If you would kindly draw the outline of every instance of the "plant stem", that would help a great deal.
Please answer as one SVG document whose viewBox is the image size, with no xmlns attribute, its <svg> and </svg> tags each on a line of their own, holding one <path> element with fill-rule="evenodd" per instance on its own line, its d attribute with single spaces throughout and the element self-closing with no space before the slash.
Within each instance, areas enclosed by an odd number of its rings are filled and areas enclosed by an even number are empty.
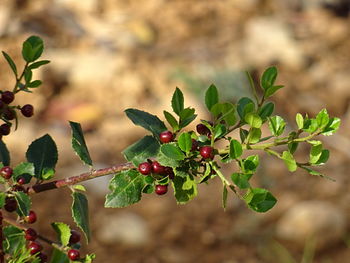
<svg viewBox="0 0 350 263">
<path fill-rule="evenodd" d="M 19 78 L 16 78 L 16 81 L 15 86 L 13 90 L 13 93 L 17 93 L 19 91 L 18 89 L 18 85 L 21 81 L 24 76 L 26 68 L 28 67 L 29 62 L 26 62 L 26 63 L 22 72 L 22 73 Z"/>
<path fill-rule="evenodd" d="M 33 185 L 32 187 L 28 188 L 28 194 L 32 194 L 41 192 L 49 190 L 55 189 L 72 185 L 85 181 L 99 177 L 107 175 L 114 174 L 123 170 L 127 170 L 130 169 L 135 168 L 133 164 L 129 163 L 125 163 L 123 164 L 119 164 L 109 167 L 91 171 L 92 172 L 83 173 L 77 176 L 74 176 L 59 180 L 56 180 L 51 182 L 40 184 Z"/>
</svg>

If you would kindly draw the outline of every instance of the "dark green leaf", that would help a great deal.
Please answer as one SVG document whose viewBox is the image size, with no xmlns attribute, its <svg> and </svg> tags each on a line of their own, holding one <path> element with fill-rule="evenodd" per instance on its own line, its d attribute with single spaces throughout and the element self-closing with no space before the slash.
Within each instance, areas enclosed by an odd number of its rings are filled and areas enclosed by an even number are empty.
<svg viewBox="0 0 350 263">
<path fill-rule="evenodd" d="M 181 129 L 185 127 L 191 123 L 197 116 L 195 113 L 194 115 L 195 109 L 191 108 L 187 108 L 183 110 L 182 110 L 180 114 L 180 127 Z"/>
<path fill-rule="evenodd" d="M 23 192 L 19 191 L 13 193 L 18 205 L 17 212 L 17 213 L 20 217 L 24 217 L 28 215 L 31 205 L 31 201 L 28 195 Z"/>
<path fill-rule="evenodd" d="M 174 116 L 170 113 L 166 111 L 163 111 L 163 113 L 166 119 L 175 132 L 179 130 L 179 125 L 177 121 Z"/>
<path fill-rule="evenodd" d="M 254 144 L 255 143 L 259 142 L 259 141 L 261 137 L 261 133 L 262 135 L 261 129 L 257 128 L 251 128 L 251 129 L 248 135 L 248 143 Z"/>
<path fill-rule="evenodd" d="M 40 80 L 36 80 L 31 82 L 26 84 L 27 87 L 30 88 L 36 88 L 40 86 L 41 84 L 42 86 L 42 81 Z"/>
<path fill-rule="evenodd" d="M 92 166 L 92 161 L 87 147 L 82 129 L 80 123 L 69 121 L 70 126 L 72 131 L 72 148 L 73 148 L 75 152 L 84 163 L 90 166 Z"/>
<path fill-rule="evenodd" d="M 205 103 L 209 111 L 211 110 L 212 106 L 219 102 L 218 90 L 217 90 L 216 86 L 212 84 L 207 90 L 205 96 Z"/>
<path fill-rule="evenodd" d="M 38 68 L 43 65 L 50 63 L 50 61 L 48 60 L 40 60 L 42 61 L 38 61 L 33 63 L 28 66 L 28 69 L 32 69 L 30 70 Z"/>
<path fill-rule="evenodd" d="M 274 116 L 270 118 L 269 119 L 269 128 L 271 132 L 274 136 L 280 136 L 284 131 L 286 123 L 280 116 Z"/>
<path fill-rule="evenodd" d="M 298 142 L 293 142 L 288 144 L 288 149 L 291 154 L 294 154 L 297 149 L 298 145 L 299 145 Z"/>
<path fill-rule="evenodd" d="M 244 198 L 248 206 L 248 207 L 257 212 L 266 212 L 269 210 L 276 204 L 277 200 L 268 190 L 260 188 L 251 188 L 253 189 L 249 189 Z"/>
<path fill-rule="evenodd" d="M 303 116 L 299 113 L 297 113 L 296 116 L 296 122 L 299 130 L 300 128 L 300 130 L 303 129 L 304 125 L 304 120 Z"/>
<path fill-rule="evenodd" d="M 3 56 L 4 56 L 12 70 L 16 77 L 17 77 L 17 69 L 16 65 L 12 59 L 6 52 L 2 51 Z"/>
<path fill-rule="evenodd" d="M 167 157 L 175 160 L 180 161 L 185 159 L 185 155 L 184 154 L 177 145 L 173 143 L 169 143 L 167 144 L 163 144 L 160 149 L 161 152 Z"/>
<path fill-rule="evenodd" d="M 175 177 L 172 182 L 174 190 L 175 197 L 177 201 L 178 204 L 184 204 L 193 199 L 197 194 L 197 185 L 194 179 L 191 175 L 187 175 L 186 177 L 182 177 L 176 176 Z"/>
<path fill-rule="evenodd" d="M 287 167 L 290 172 L 294 172 L 297 168 L 297 165 L 295 160 L 293 156 L 290 152 L 286 151 L 285 150 L 282 154 L 282 158 L 285 163 Z"/>
<path fill-rule="evenodd" d="M 269 117 L 271 116 L 274 110 L 274 103 L 270 102 L 266 103 L 259 111 L 259 114 L 260 118 L 264 121 Z"/>
<path fill-rule="evenodd" d="M 240 128 L 240 130 L 239 130 L 241 142 L 243 143 L 248 136 L 249 132 L 247 130 Z"/>
<path fill-rule="evenodd" d="M 181 134 L 180 135 L 178 138 L 178 145 L 183 152 L 189 153 L 191 150 L 192 146 L 192 142 L 191 135 L 189 133 L 185 132 Z"/>
<path fill-rule="evenodd" d="M 53 254 L 52 252 L 50 263 L 68 263 L 70 262 L 66 252 L 63 252 L 55 248 L 53 248 Z"/>
<path fill-rule="evenodd" d="M 116 208 L 125 207 L 130 205 L 136 203 L 141 200 L 142 189 L 143 189 L 145 185 L 144 176 L 135 170 L 126 170 L 118 173 L 114 175 L 113 179 L 110 181 L 109 188 L 111 191 L 111 193 L 107 194 L 105 202 L 105 207 Z"/>
<path fill-rule="evenodd" d="M 140 140 L 133 144 L 123 151 L 123 153 L 127 161 L 131 162 L 136 166 L 143 162 L 148 158 L 154 157 L 158 154 L 160 146 L 159 142 L 152 136 L 145 136 Z"/>
<path fill-rule="evenodd" d="M 14 226 L 7 226 L 3 228 L 3 233 L 4 237 L 3 246 L 5 253 L 12 254 L 14 254 L 25 246 L 26 242 L 25 237 L 24 239 L 24 234 L 23 230 L 18 228 Z"/>
<path fill-rule="evenodd" d="M 5 143 L 1 140 L 0 141 L 0 162 L 3 163 L 4 166 L 9 166 L 10 164 L 10 155 Z"/>
<path fill-rule="evenodd" d="M 215 126 L 214 129 L 213 133 L 214 137 L 214 139 L 220 138 L 225 135 L 227 130 L 225 125 L 221 124 L 219 124 Z"/>
<path fill-rule="evenodd" d="M 243 169 L 245 172 L 246 173 L 254 173 L 258 167 L 260 162 L 259 161 L 259 156 L 257 155 L 252 155 L 243 160 Z"/>
<path fill-rule="evenodd" d="M 59 241 L 63 246 L 67 246 L 68 245 L 71 234 L 71 231 L 69 225 L 66 224 L 61 222 L 52 222 L 51 225 L 55 231 L 57 235 Z"/>
<path fill-rule="evenodd" d="M 277 77 L 277 68 L 273 66 L 274 67 L 269 67 L 269 68 L 265 70 L 261 78 L 261 86 L 265 91 L 265 92 L 273 86 Z M 267 97 L 266 95 L 265 97 Z"/>
<path fill-rule="evenodd" d="M 160 150 L 156 158 L 159 163 L 164 166 L 168 166 L 174 168 L 179 167 L 181 164 L 181 162 L 172 158 L 170 158 L 167 156 L 161 151 Z"/>
<path fill-rule="evenodd" d="M 24 78 L 27 85 L 28 87 L 28 83 L 30 83 L 32 79 L 32 75 L 33 75 L 32 71 L 28 69 L 25 70 Z"/>
<path fill-rule="evenodd" d="M 242 154 L 243 152 L 242 145 L 236 140 L 232 139 L 230 142 L 230 158 L 235 159 L 239 158 Z"/>
<path fill-rule="evenodd" d="M 253 175 L 253 174 L 235 173 L 234 172 L 231 176 L 232 181 L 233 181 L 238 188 L 242 189 L 246 189 L 250 187 L 249 180 Z"/>
<path fill-rule="evenodd" d="M 151 132 L 157 138 L 158 138 L 160 133 L 167 130 L 167 129 L 164 123 L 156 116 L 140 110 L 134 109 L 129 109 L 125 110 L 125 112 L 128 117 L 134 124 L 142 127 Z"/>
<path fill-rule="evenodd" d="M 89 215 L 88 217 L 88 201 L 86 197 L 83 193 L 74 191 L 72 194 L 73 201 L 71 211 L 72 209 L 72 216 L 74 220 L 74 221 L 77 225 L 83 232 L 88 243 L 90 240 Z"/>
<path fill-rule="evenodd" d="M 222 205 L 225 210 L 227 205 L 227 200 L 228 192 L 226 186 L 226 185 L 223 186 L 222 201 Z"/>
<path fill-rule="evenodd" d="M 51 136 L 47 134 L 32 142 L 28 149 L 26 153 L 26 157 L 29 162 L 34 164 L 36 177 L 41 179 L 42 175 L 45 171 L 45 169 L 54 169 L 58 159 L 58 154 L 56 145 Z"/>
<path fill-rule="evenodd" d="M 184 107 L 184 98 L 183 94 L 179 88 L 176 88 L 176 89 L 172 97 L 171 104 L 174 112 L 179 116 L 182 111 L 183 111 Z"/>
<path fill-rule="evenodd" d="M 333 117 L 335 118 L 330 118 L 328 123 L 324 129 L 323 128 L 322 134 L 326 136 L 332 135 L 339 129 L 341 121 L 339 118 Z"/>
<path fill-rule="evenodd" d="M 265 90 L 265 98 L 269 98 L 271 96 L 278 90 L 284 87 L 285 86 L 279 85 L 278 86 L 274 86 L 270 87 L 266 92 Z"/>
<path fill-rule="evenodd" d="M 323 149 L 319 158 L 315 163 L 317 165 L 322 165 L 326 163 L 328 161 L 330 153 L 329 150 L 325 149 Z"/>
<path fill-rule="evenodd" d="M 260 128 L 262 124 L 262 120 L 259 116 L 258 114 L 254 113 L 249 113 L 245 115 L 245 120 L 251 127 L 256 128 Z"/>
<path fill-rule="evenodd" d="M 255 105 L 253 101 L 249 98 L 248 97 L 244 97 L 240 99 L 237 104 L 237 110 L 238 114 L 243 121 L 245 116 L 245 115 L 250 112 L 253 112 L 255 109 Z"/>
<path fill-rule="evenodd" d="M 36 60 L 40 57 L 42 53 L 44 48 L 44 44 L 41 38 L 40 38 L 36 36 L 30 36 L 24 43 L 23 41 L 22 54 L 23 57 L 26 62 L 32 62 Z"/>
</svg>

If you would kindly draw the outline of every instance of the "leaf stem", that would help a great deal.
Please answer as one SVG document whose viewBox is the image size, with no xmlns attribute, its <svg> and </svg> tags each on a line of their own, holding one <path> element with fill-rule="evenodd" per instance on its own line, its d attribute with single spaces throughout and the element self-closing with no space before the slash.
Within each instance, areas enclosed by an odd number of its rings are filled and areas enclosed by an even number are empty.
<svg viewBox="0 0 350 263">
<path fill-rule="evenodd" d="M 29 62 L 26 62 L 26 63 L 22 72 L 19 78 L 16 77 L 16 81 L 15 86 L 13 90 L 13 93 L 15 93 L 19 92 L 18 87 L 18 86 L 20 83 L 23 77 L 24 77 L 25 71 L 27 68 L 29 64 Z"/>
</svg>

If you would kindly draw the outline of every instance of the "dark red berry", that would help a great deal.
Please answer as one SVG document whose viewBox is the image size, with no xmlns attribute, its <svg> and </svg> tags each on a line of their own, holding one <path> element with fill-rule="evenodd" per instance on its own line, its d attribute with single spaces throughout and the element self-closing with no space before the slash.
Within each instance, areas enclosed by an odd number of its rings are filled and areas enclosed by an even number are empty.
<svg viewBox="0 0 350 263">
<path fill-rule="evenodd" d="M 2 93 L 1 98 L 1 99 L 4 103 L 9 104 L 14 100 L 14 96 L 15 97 L 13 92 L 10 91 L 6 91 Z"/>
<path fill-rule="evenodd" d="M 164 143 L 168 143 L 172 141 L 173 139 L 173 133 L 169 131 L 165 131 L 161 133 L 160 133 L 159 137 L 161 142 Z"/>
<path fill-rule="evenodd" d="M 160 164 L 159 162 L 155 161 L 152 164 L 152 172 L 156 173 L 157 174 L 164 174 L 165 172 L 165 167 Z"/>
<path fill-rule="evenodd" d="M 6 179 L 10 179 L 13 173 L 13 169 L 12 168 L 8 166 L 5 166 L 1 168 L 0 171 L 1 176 Z"/>
<path fill-rule="evenodd" d="M 152 167 L 150 163 L 146 162 L 139 164 L 138 169 L 138 170 L 141 174 L 146 175 L 150 174 L 152 171 Z"/>
<path fill-rule="evenodd" d="M 9 108 L 6 108 L 3 112 L 3 114 L 4 118 L 8 120 L 12 120 L 15 119 L 16 115 L 14 110 Z"/>
<path fill-rule="evenodd" d="M 15 198 L 11 197 L 6 197 L 5 202 L 5 203 L 4 207 L 6 211 L 11 212 L 15 211 L 17 208 L 17 200 L 16 202 Z"/>
<path fill-rule="evenodd" d="M 29 118 L 29 117 L 33 116 L 34 112 L 34 109 L 32 105 L 31 104 L 27 104 L 25 105 L 21 108 L 21 112 L 23 115 L 24 116 Z"/>
<path fill-rule="evenodd" d="M 26 179 L 25 178 L 21 176 L 21 178 L 20 176 L 17 180 L 17 183 L 20 185 L 26 184 Z"/>
<path fill-rule="evenodd" d="M 166 194 L 168 190 L 168 186 L 166 185 L 156 185 L 155 191 L 157 195 L 162 195 Z"/>
<path fill-rule="evenodd" d="M 37 235 L 36 231 L 32 228 L 27 228 L 29 229 L 25 230 L 25 239 L 30 241 L 34 241 L 37 237 Z"/>
<path fill-rule="evenodd" d="M 28 248 L 30 252 L 31 255 L 33 255 L 41 251 L 42 249 L 42 245 L 39 243 L 35 241 L 31 241 L 28 246 Z"/>
<path fill-rule="evenodd" d="M 200 155 L 205 159 L 213 159 L 214 157 L 214 149 L 210 146 L 204 146 L 200 148 Z"/>
<path fill-rule="evenodd" d="M 198 124 L 196 127 L 197 132 L 202 135 L 209 135 L 211 133 L 209 129 L 203 124 Z"/>
<path fill-rule="evenodd" d="M 42 253 L 41 252 L 38 256 L 39 260 L 40 258 L 40 263 L 44 263 L 47 262 L 48 258 L 46 254 Z"/>
<path fill-rule="evenodd" d="M 192 139 L 192 144 L 191 151 L 194 151 L 198 149 L 198 141 L 194 139 Z"/>
<path fill-rule="evenodd" d="M 74 261 L 79 259 L 80 255 L 79 251 L 75 249 L 70 249 L 67 254 L 70 260 Z"/>
<path fill-rule="evenodd" d="M 5 123 L 1 125 L 0 128 L 0 134 L 5 136 L 9 134 L 10 132 L 10 125 L 6 123 Z"/>
<path fill-rule="evenodd" d="M 30 210 L 28 216 L 26 216 L 25 221 L 30 224 L 35 223 L 37 219 L 36 213 L 34 211 Z"/>
<path fill-rule="evenodd" d="M 71 230 L 71 235 L 69 241 L 70 244 L 75 244 L 79 242 L 81 237 L 79 232 L 74 230 Z"/>
<path fill-rule="evenodd" d="M 165 171 L 164 174 L 170 178 L 168 179 L 172 179 L 170 180 L 174 179 L 175 174 L 174 173 L 173 169 L 170 167 L 165 167 Z"/>
</svg>

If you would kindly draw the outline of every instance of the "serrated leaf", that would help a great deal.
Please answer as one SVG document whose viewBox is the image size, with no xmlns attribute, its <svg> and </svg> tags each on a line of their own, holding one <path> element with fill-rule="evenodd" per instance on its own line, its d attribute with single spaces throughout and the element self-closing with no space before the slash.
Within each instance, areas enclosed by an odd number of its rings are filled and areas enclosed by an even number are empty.
<svg viewBox="0 0 350 263">
<path fill-rule="evenodd" d="M 156 158 L 157 160 L 161 165 L 170 167 L 175 168 L 180 166 L 181 164 L 181 162 L 172 158 L 167 157 L 163 152 L 159 151 L 159 152 Z"/>
<path fill-rule="evenodd" d="M 253 175 L 253 174 L 238 173 L 234 173 L 231 175 L 231 179 L 238 188 L 242 189 L 246 189 L 250 187 L 249 180 Z"/>
<path fill-rule="evenodd" d="M 33 163 L 23 162 L 19 164 L 13 169 L 13 174 L 12 176 L 15 182 L 21 176 L 22 176 L 26 179 L 26 183 L 28 183 L 30 181 L 31 177 L 35 175 L 35 170 L 34 165 Z"/>
<path fill-rule="evenodd" d="M 222 201 L 222 205 L 225 210 L 227 206 L 227 201 L 228 193 L 226 185 L 223 186 Z"/>
<path fill-rule="evenodd" d="M 4 56 L 13 72 L 16 77 L 17 77 L 17 69 L 16 65 L 12 59 L 6 52 L 2 51 L 3 56 Z"/>
<path fill-rule="evenodd" d="M 303 116 L 299 113 L 297 113 L 296 116 L 296 122 L 299 130 L 303 129 L 304 125 L 304 120 Z"/>
<path fill-rule="evenodd" d="M 274 85 L 275 81 L 277 77 L 277 69 L 274 65 L 273 67 L 270 67 L 265 70 L 261 78 L 261 86 L 265 91 L 265 92 Z"/>
<path fill-rule="evenodd" d="M 269 117 L 271 116 L 274 110 L 274 104 L 273 102 L 269 102 L 267 103 L 259 110 L 259 114 L 260 118 L 264 121 Z"/>
<path fill-rule="evenodd" d="M 0 141 L 0 162 L 3 163 L 4 166 L 9 166 L 10 164 L 10 155 L 5 143 L 1 140 Z"/>
<path fill-rule="evenodd" d="M 84 163 L 90 166 L 92 166 L 92 161 L 87 147 L 82 129 L 80 123 L 69 121 L 72 133 L 72 147 L 75 152 L 83 162 Z"/>
<path fill-rule="evenodd" d="M 186 175 L 188 176 L 184 177 L 175 176 L 172 182 L 173 187 L 174 189 L 174 193 L 176 200 L 178 204 L 184 204 L 193 199 L 197 194 L 197 185 L 194 179 L 191 175 Z"/>
<path fill-rule="evenodd" d="M 244 197 L 244 199 L 246 202 L 249 208 L 257 212 L 266 212 L 269 210 L 276 204 L 277 200 L 268 190 L 260 188 L 250 188 Z"/>
<path fill-rule="evenodd" d="M 86 197 L 83 193 L 79 192 L 73 192 L 72 195 L 73 201 L 71 211 L 72 209 L 72 215 L 73 219 L 76 224 L 83 232 L 88 243 L 90 240 L 90 230 L 89 226 L 88 205 L 88 201 Z"/>
<path fill-rule="evenodd" d="M 269 128 L 271 132 L 274 136 L 280 136 L 284 131 L 286 124 L 286 122 L 279 116 L 274 116 L 270 118 L 269 119 Z"/>
<path fill-rule="evenodd" d="M 245 115 L 245 120 L 251 127 L 256 128 L 260 128 L 262 124 L 262 120 L 258 114 L 254 113 L 247 113 L 249 114 Z"/>
<path fill-rule="evenodd" d="M 197 116 L 197 115 L 193 113 L 195 113 L 195 109 L 191 108 L 186 108 L 182 110 L 179 115 L 180 117 L 180 124 L 179 124 L 181 129 L 185 127 L 191 123 Z"/>
<path fill-rule="evenodd" d="M 215 85 L 214 84 L 210 84 L 212 85 L 207 89 L 205 96 L 205 103 L 209 111 L 211 111 L 212 106 L 219 102 L 218 91 Z"/>
<path fill-rule="evenodd" d="M 57 235 L 59 241 L 63 246 L 67 246 L 69 242 L 71 234 L 71 231 L 69 225 L 66 224 L 61 222 L 52 222 L 51 225 L 55 231 Z"/>
<path fill-rule="evenodd" d="M 338 118 L 334 117 L 335 118 L 330 118 L 328 123 L 324 129 L 323 128 L 322 134 L 326 136 L 328 136 L 332 135 L 339 129 L 341 122 L 342 121 Z"/>
<path fill-rule="evenodd" d="M 156 137 L 154 138 L 158 138 L 160 133 L 167 130 L 167 129 L 164 123 L 156 116 L 140 110 L 134 109 L 126 109 L 125 112 L 127 116 L 134 124 L 142 127 L 151 132 Z"/>
<path fill-rule="evenodd" d="M 259 142 L 259 141 L 261 137 L 261 133 L 262 135 L 261 129 L 257 128 L 251 128 L 250 132 L 249 133 L 247 138 L 248 142 L 248 143 L 253 144 Z"/>
<path fill-rule="evenodd" d="M 50 263 L 68 263 L 70 262 L 66 252 L 63 252 L 55 248 L 53 248 L 53 252 L 51 256 Z"/>
<path fill-rule="evenodd" d="M 288 151 L 284 151 L 282 154 L 282 158 L 285 163 L 287 167 L 290 172 L 294 172 L 297 168 L 297 165 L 295 160 L 292 154 Z"/>
<path fill-rule="evenodd" d="M 192 142 L 191 135 L 189 133 L 185 132 L 181 134 L 180 135 L 178 138 L 178 145 L 183 152 L 189 153 L 191 150 L 192 146 Z"/>
<path fill-rule="evenodd" d="M 38 61 L 33 63 L 28 66 L 28 69 L 32 69 L 30 70 L 38 68 L 43 65 L 50 63 L 50 61 L 48 60 L 40 60 L 42 61 Z"/>
<path fill-rule="evenodd" d="M 26 242 L 25 237 L 24 239 L 24 234 L 23 230 L 18 228 L 14 226 L 7 226 L 3 228 L 3 237 L 4 239 L 3 244 L 4 252 L 10 254 L 15 254 L 25 246 Z"/>
<path fill-rule="evenodd" d="M 231 103 L 226 103 L 228 102 L 224 103 L 218 103 L 212 106 L 211 111 L 214 116 L 218 118 L 217 121 L 218 122 L 225 121 L 228 126 L 231 126 L 235 124 L 236 120 L 236 110 L 235 106 Z"/>
<path fill-rule="evenodd" d="M 230 158 L 235 159 L 239 158 L 242 154 L 243 153 L 243 149 L 241 143 L 240 143 L 236 140 L 232 139 L 230 142 L 230 150 L 229 155 L 230 153 Z"/>
<path fill-rule="evenodd" d="M 183 94 L 179 88 L 176 88 L 176 89 L 172 97 L 171 103 L 173 111 L 179 116 L 181 115 L 179 114 L 183 111 L 184 107 L 184 98 Z"/>
<path fill-rule="evenodd" d="M 167 157 L 175 160 L 180 161 L 185 159 L 185 155 L 184 154 L 180 149 L 180 148 L 175 145 L 177 144 L 171 143 L 167 143 L 169 144 L 165 144 L 161 145 L 160 151 Z"/>
<path fill-rule="evenodd" d="M 20 217 L 24 217 L 28 215 L 30 210 L 31 204 L 31 200 L 29 196 L 23 192 L 19 191 L 15 191 L 17 192 L 14 192 L 14 196 L 17 202 L 17 213 Z"/>
<path fill-rule="evenodd" d="M 142 138 L 142 139 L 131 145 L 123 151 L 123 154 L 126 160 L 133 163 L 136 166 L 143 162 L 148 158 L 149 158 L 157 156 L 158 152 L 159 152 L 160 146 L 159 142 L 152 136 L 146 136 Z"/>
<path fill-rule="evenodd" d="M 58 154 L 56 145 L 50 135 L 47 134 L 32 142 L 29 147 L 26 153 L 26 157 L 29 162 L 34 164 L 35 170 L 35 177 L 40 178 L 45 171 L 45 169 L 54 169 L 58 159 Z"/>
<path fill-rule="evenodd" d="M 163 111 L 164 117 L 165 117 L 167 121 L 173 129 L 175 132 L 179 130 L 179 125 L 177 121 L 174 116 L 170 113 L 166 111 Z"/>
<path fill-rule="evenodd" d="M 126 170 L 115 174 L 109 184 L 110 193 L 106 195 L 105 207 L 116 208 L 125 207 L 130 205 L 136 203 L 141 200 L 142 189 L 143 189 L 145 185 L 144 176 L 135 170 Z"/>
</svg>

